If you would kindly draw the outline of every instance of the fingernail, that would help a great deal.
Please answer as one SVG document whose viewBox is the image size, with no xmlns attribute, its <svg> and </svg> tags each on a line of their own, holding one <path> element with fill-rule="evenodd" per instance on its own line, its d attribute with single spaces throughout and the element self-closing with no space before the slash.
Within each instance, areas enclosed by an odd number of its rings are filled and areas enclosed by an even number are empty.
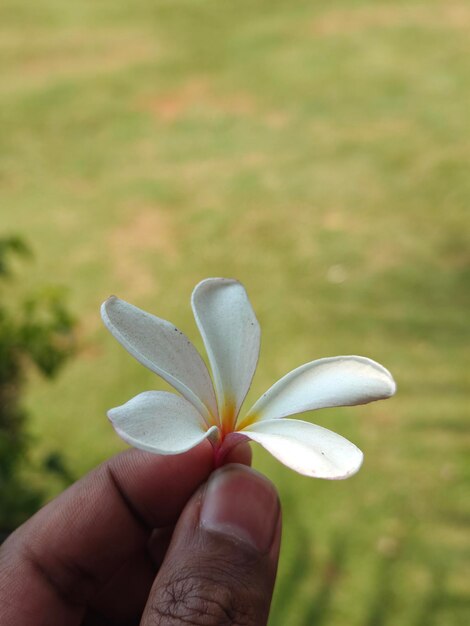
<svg viewBox="0 0 470 626">
<path fill-rule="evenodd" d="M 239 465 L 228 465 L 214 473 L 208 483 L 204 496 L 200 517 L 201 526 L 208 530 L 231 536 L 250 545 L 260 552 L 267 552 L 273 540 L 279 514 L 279 501 L 274 487 L 268 480 L 250 468 Z"/>
</svg>

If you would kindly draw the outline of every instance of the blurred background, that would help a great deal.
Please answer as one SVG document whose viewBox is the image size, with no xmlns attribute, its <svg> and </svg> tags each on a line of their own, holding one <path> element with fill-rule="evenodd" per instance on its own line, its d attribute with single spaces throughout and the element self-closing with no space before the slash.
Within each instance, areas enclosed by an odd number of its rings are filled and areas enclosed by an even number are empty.
<svg viewBox="0 0 470 626">
<path fill-rule="evenodd" d="M 284 544 L 270 626 L 448 626 L 469 623 L 469 383 L 470 7 L 468 0 L 270 0 L 216 0 L 85 0 L 65 3 L 61 0 L 2 0 L 0 7 L 0 393 L 0 530 L 4 536 L 42 503 L 99 462 L 124 447 L 104 417 L 107 409 L 146 389 L 165 388 L 162 382 L 127 355 L 100 325 L 99 305 L 111 292 L 177 324 L 203 349 L 188 305 L 191 289 L 208 275 L 236 277 L 245 284 L 263 329 L 262 353 L 248 403 L 289 370 L 316 357 L 361 353 L 384 364 L 395 375 L 399 390 L 395 399 L 366 406 L 315 412 L 307 418 L 351 438 L 366 454 L 362 471 L 349 481 L 323 482 L 300 477 L 256 448 L 254 464 L 279 487 L 285 511 Z"/>
</svg>

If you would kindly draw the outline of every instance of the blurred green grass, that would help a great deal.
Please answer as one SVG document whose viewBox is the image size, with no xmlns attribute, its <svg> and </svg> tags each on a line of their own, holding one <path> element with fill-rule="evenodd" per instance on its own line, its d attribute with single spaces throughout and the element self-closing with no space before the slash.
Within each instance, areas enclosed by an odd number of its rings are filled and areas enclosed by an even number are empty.
<svg viewBox="0 0 470 626">
<path fill-rule="evenodd" d="M 189 309 L 189 296 L 194 283 L 209 275 L 236 276 L 246 285 L 263 328 L 262 357 L 249 399 L 254 399 L 282 374 L 309 359 L 356 352 L 379 360 L 394 373 L 400 390 L 393 400 L 364 407 L 317 412 L 312 419 L 354 440 L 366 453 L 364 468 L 354 479 L 336 484 L 299 477 L 257 450 L 254 463 L 278 484 L 285 507 L 284 548 L 271 625 L 422 626 L 464 624 L 470 613 L 468 458 L 470 119 L 470 6 L 465 0 L 291 2 L 158 0 L 79 2 L 4 0 L 0 7 L 0 231 L 24 234 L 37 250 L 37 264 L 29 269 L 25 287 L 48 281 L 68 285 L 72 305 L 80 318 L 81 354 L 53 386 L 34 381 L 28 397 L 37 452 L 50 447 L 62 449 L 75 473 L 81 473 L 122 447 L 107 422 L 104 411 L 144 389 L 161 388 L 160 381 L 129 358 L 101 328 L 98 304 L 112 292 L 178 324 L 202 347 Z"/>
</svg>

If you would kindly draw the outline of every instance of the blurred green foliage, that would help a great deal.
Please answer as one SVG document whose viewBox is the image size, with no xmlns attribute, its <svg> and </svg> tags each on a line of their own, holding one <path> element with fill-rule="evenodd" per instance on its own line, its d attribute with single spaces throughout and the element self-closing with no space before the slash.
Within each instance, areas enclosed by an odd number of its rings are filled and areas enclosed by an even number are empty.
<svg viewBox="0 0 470 626">
<path fill-rule="evenodd" d="M 0 533 L 5 534 L 12 530 L 37 509 L 44 499 L 44 494 L 40 488 L 33 485 L 21 474 L 28 457 L 28 449 L 31 443 L 27 428 L 27 413 L 23 407 L 22 398 L 28 373 L 32 364 L 45 378 L 53 378 L 72 354 L 72 333 L 74 322 L 64 302 L 64 296 L 61 291 L 50 288 L 20 297 L 15 290 L 18 280 L 13 271 L 15 257 L 31 258 L 31 250 L 22 239 L 16 236 L 0 237 Z M 59 453 L 55 452 L 45 457 L 43 465 L 47 471 L 52 471 L 68 480 L 70 476 Z"/>
</svg>

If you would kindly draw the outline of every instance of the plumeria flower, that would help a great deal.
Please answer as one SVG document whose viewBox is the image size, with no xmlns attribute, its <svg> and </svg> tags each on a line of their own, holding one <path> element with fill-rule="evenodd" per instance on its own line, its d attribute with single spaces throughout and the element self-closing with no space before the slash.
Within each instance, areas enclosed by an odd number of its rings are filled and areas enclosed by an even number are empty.
<svg viewBox="0 0 470 626">
<path fill-rule="evenodd" d="M 173 325 L 113 296 L 102 305 L 102 318 L 107 328 L 132 356 L 175 388 L 181 395 L 163 391 L 145 391 L 123 405 L 109 411 L 108 416 L 120 437 L 136 448 L 163 455 L 183 453 L 207 439 L 213 444 L 216 465 L 220 464 L 229 450 L 243 440 L 256 441 L 287 466 L 306 476 L 330 479 L 344 479 L 357 472 L 362 463 L 363 454 L 354 444 L 332 431 L 305 421 L 286 417 L 315 409 L 363 404 L 392 396 L 397 388 L 391 374 L 380 364 L 362 356 L 343 356 L 314 360 L 299 367 L 284 376 L 259 398 L 242 418 L 239 414 L 257 365 L 260 345 L 260 328 L 244 288 L 236 279 L 210 278 L 196 285 L 192 295 L 192 307 L 196 322 L 202 336 L 213 374 L 212 380 L 204 361 L 186 335 Z"/>
</svg>

